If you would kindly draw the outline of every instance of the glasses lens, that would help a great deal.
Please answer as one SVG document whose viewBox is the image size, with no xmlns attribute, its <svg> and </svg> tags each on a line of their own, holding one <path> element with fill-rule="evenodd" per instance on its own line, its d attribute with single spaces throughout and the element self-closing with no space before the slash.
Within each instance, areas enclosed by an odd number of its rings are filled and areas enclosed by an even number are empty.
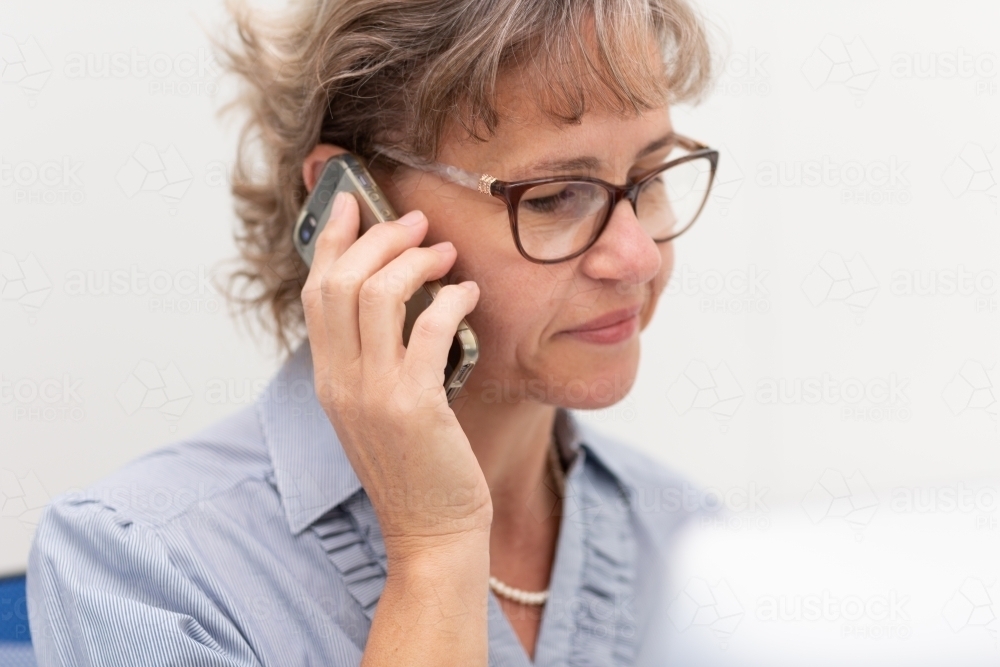
<svg viewBox="0 0 1000 667">
<path fill-rule="evenodd" d="M 708 158 L 700 157 L 676 165 L 662 172 L 644 185 L 637 198 L 636 214 L 641 224 L 655 241 L 664 241 L 681 233 L 693 223 L 707 197 L 711 180 L 712 164 Z"/>
<path fill-rule="evenodd" d="M 535 186 L 527 190 L 521 198 L 518 209 L 518 235 L 522 246 L 528 255 L 538 260 L 555 260 L 571 255 L 587 246 L 593 238 L 605 217 L 611 197 L 603 187 L 591 183 L 570 181 Z"/>
</svg>

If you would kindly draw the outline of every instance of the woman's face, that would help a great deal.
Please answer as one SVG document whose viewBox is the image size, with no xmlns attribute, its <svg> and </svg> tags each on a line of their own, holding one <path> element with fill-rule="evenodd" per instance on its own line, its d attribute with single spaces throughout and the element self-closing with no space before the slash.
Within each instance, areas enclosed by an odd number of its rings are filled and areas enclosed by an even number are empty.
<svg viewBox="0 0 1000 667">
<path fill-rule="evenodd" d="M 430 226 L 424 245 L 448 239 L 457 249 L 457 259 L 446 282 L 474 279 L 482 291 L 476 309 L 466 318 L 480 340 L 480 359 L 467 385 L 471 398 L 489 402 L 539 401 L 566 407 L 599 408 L 621 400 L 634 383 L 640 353 L 639 331 L 648 324 L 674 264 L 672 244 L 656 244 L 640 226 L 628 201 L 619 203 L 599 240 L 582 255 L 562 263 L 543 265 L 525 260 L 515 247 L 504 202 L 443 180 L 435 175 L 402 167 L 385 182 L 388 197 L 399 212 L 419 209 L 426 214 Z M 529 100 L 514 94 L 503 97 L 506 119 L 488 143 L 463 140 L 457 132 L 445 135 L 437 160 L 477 173 L 486 172 L 504 181 L 558 175 L 589 175 L 617 184 L 663 160 L 664 150 L 636 158 L 649 146 L 673 130 L 666 106 L 634 117 L 588 111 L 579 124 L 554 124 Z M 571 331 L 624 308 L 636 313 L 629 323 L 589 334 Z M 582 159 L 593 164 L 589 168 L 541 164 Z"/>
</svg>

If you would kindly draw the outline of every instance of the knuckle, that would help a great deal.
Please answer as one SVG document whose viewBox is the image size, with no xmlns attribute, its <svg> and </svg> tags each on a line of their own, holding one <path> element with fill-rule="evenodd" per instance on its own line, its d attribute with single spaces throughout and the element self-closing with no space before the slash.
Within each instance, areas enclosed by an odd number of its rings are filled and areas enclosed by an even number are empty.
<svg viewBox="0 0 1000 667">
<path fill-rule="evenodd" d="M 384 281 L 377 276 L 373 276 L 362 283 L 359 293 L 359 303 L 364 306 L 372 306 L 380 304 L 383 300 L 385 296 L 385 288 Z"/>
<path fill-rule="evenodd" d="M 394 392 L 384 404 L 395 420 L 402 421 L 412 413 L 414 405 L 414 401 L 409 393 L 399 392 Z"/>
<path fill-rule="evenodd" d="M 321 303 L 320 292 L 315 288 L 317 281 L 311 283 L 307 281 L 300 293 L 300 299 L 304 306 L 307 310 L 315 308 Z"/>
<path fill-rule="evenodd" d="M 376 224 L 367 231 L 362 238 L 370 236 L 372 241 L 379 245 L 396 242 L 400 236 L 400 226 L 396 225 Z"/>
<path fill-rule="evenodd" d="M 344 405 L 347 394 L 342 386 L 338 383 L 330 381 L 322 382 L 317 383 L 316 390 L 317 398 L 321 404 L 336 408 L 340 408 Z"/>
<path fill-rule="evenodd" d="M 321 296 L 325 298 L 337 296 L 342 292 L 336 276 L 329 273 L 322 275 L 319 281 L 320 291 Z"/>
<path fill-rule="evenodd" d="M 316 252 L 320 252 L 327 251 L 332 248 L 338 248 L 341 242 L 341 238 L 344 234 L 341 230 L 342 225 L 336 223 L 340 221 L 330 219 L 316 239 Z"/>
<path fill-rule="evenodd" d="M 442 315 L 452 316 L 456 314 L 464 314 L 468 295 L 464 288 L 457 285 L 445 285 L 439 292 L 434 301 Z"/>
<path fill-rule="evenodd" d="M 360 276 L 355 271 L 334 270 L 326 273 L 320 278 L 320 290 L 323 297 L 338 297 L 352 292 L 359 281 Z"/>
<path fill-rule="evenodd" d="M 416 246 L 407 249 L 404 254 L 406 254 L 411 258 L 417 260 L 422 260 L 422 262 L 429 262 L 434 260 L 438 255 L 438 253 L 430 248 L 420 246 Z"/>
<path fill-rule="evenodd" d="M 436 312 L 431 308 L 427 308 L 417 319 L 414 323 L 413 329 L 420 337 L 436 337 L 441 333 L 444 328 L 444 323 L 441 322 Z"/>
<path fill-rule="evenodd" d="M 322 302 L 314 297 L 307 297 L 303 294 L 302 301 L 302 306 L 303 318 L 307 328 L 310 333 L 318 327 L 322 326 L 324 311 Z"/>
</svg>

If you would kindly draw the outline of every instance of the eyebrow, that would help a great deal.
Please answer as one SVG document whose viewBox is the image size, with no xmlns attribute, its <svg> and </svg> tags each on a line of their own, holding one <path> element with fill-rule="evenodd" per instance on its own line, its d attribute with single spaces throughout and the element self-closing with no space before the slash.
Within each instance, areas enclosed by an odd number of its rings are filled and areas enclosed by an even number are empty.
<svg viewBox="0 0 1000 667">
<path fill-rule="evenodd" d="M 585 171 L 596 171 L 601 165 L 603 161 L 593 156 L 578 156 L 573 158 L 563 159 L 555 159 L 545 160 L 535 163 L 522 172 L 542 171 L 552 173 L 569 173 Z M 676 142 L 676 133 L 672 130 L 665 135 L 651 142 L 634 156 L 637 160 L 662 149 Z"/>
<path fill-rule="evenodd" d="M 659 139 L 652 141 L 643 149 L 637 154 L 636 159 L 639 159 L 675 143 L 677 134 L 672 130 Z"/>
</svg>

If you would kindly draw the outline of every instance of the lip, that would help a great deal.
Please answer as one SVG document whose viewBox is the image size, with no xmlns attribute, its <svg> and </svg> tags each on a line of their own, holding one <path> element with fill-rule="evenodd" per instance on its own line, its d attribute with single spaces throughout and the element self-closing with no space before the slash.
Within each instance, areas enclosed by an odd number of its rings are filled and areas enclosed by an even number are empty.
<svg viewBox="0 0 1000 667">
<path fill-rule="evenodd" d="M 632 336 L 638 327 L 638 316 L 643 304 L 638 304 L 634 306 L 615 310 L 590 320 L 585 323 L 571 329 L 564 330 L 563 333 L 588 342 L 606 344 L 618 343 Z"/>
</svg>

